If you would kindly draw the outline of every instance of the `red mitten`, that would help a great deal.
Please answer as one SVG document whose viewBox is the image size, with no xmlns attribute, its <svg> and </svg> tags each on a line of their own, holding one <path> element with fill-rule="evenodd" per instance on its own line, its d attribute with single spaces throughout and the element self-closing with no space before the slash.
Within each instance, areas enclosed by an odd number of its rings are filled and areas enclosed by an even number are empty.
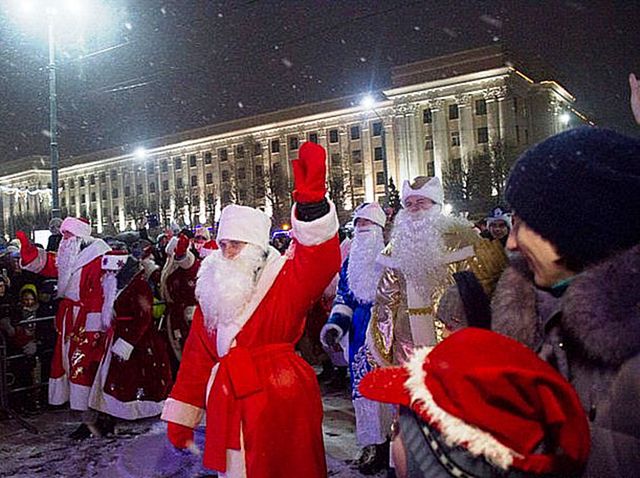
<svg viewBox="0 0 640 478">
<path fill-rule="evenodd" d="M 38 257 L 38 248 L 32 244 L 26 235 L 23 231 L 18 231 L 16 234 L 16 238 L 19 240 L 21 245 L 20 252 L 22 263 L 24 265 L 28 265 Z"/>
<path fill-rule="evenodd" d="M 168 426 L 167 431 L 168 438 L 172 445 L 180 449 L 184 449 L 188 448 L 190 444 L 194 443 L 194 429 L 183 425 L 171 422 L 168 422 Z"/>
<path fill-rule="evenodd" d="M 300 203 L 314 203 L 321 202 L 325 197 L 327 191 L 326 186 L 326 152 L 323 147 L 312 142 L 308 141 L 303 144 L 299 151 L 298 159 L 292 162 L 294 175 L 295 189 L 293 193 L 294 201 Z"/>
<path fill-rule="evenodd" d="M 189 246 L 190 241 L 188 237 L 184 234 L 180 234 L 177 245 L 176 246 L 174 254 L 175 258 L 183 258 L 186 253 Z"/>
</svg>

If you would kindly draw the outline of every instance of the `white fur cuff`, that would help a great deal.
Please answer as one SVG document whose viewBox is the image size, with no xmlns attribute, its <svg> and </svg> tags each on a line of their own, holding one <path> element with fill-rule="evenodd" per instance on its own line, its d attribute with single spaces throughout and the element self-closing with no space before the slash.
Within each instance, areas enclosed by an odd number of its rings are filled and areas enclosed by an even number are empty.
<svg viewBox="0 0 640 478">
<path fill-rule="evenodd" d="M 291 220 L 292 224 L 293 234 L 299 243 L 305 246 L 315 246 L 323 243 L 335 236 L 338 231 L 339 223 L 334 204 L 329 200 L 330 211 L 325 215 L 315 220 L 308 222 L 301 221 L 296 218 L 296 206 L 293 207 Z"/>
<path fill-rule="evenodd" d="M 353 316 L 353 312 L 352 308 L 344 304 L 335 304 L 331 310 L 329 317 L 330 316 L 337 313 L 337 314 L 341 314 L 350 318 L 354 317 Z"/>
<path fill-rule="evenodd" d="M 183 258 L 174 260 L 176 261 L 174 262 L 179 265 L 182 269 L 189 269 L 194 265 L 195 261 L 195 257 L 193 253 L 189 250 L 188 250 L 186 254 Z"/>
<path fill-rule="evenodd" d="M 337 341 L 341 341 L 340 340 L 344 334 L 343 330 L 337 325 L 328 323 L 324 325 L 321 331 L 320 336 L 320 342 L 325 348 L 329 348 L 329 344 L 327 344 L 326 340 L 326 336 L 329 330 L 334 330 L 338 331 L 339 335 Z"/>
<path fill-rule="evenodd" d="M 121 338 L 118 338 L 111 348 L 111 352 L 117 355 L 126 361 L 129 359 L 134 347 L 133 345 L 127 342 Z"/>
</svg>

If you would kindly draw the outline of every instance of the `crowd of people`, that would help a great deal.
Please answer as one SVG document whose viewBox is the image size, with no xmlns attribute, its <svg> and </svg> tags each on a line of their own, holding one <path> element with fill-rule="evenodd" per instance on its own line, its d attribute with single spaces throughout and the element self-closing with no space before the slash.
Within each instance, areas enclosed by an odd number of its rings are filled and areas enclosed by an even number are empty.
<svg viewBox="0 0 640 478">
<path fill-rule="evenodd" d="M 224 477 L 326 476 L 321 395 L 316 373 L 306 360 L 347 366 L 360 455 L 353 463 L 366 476 L 385 471 L 402 478 L 451 476 L 628 477 L 640 470 L 640 416 L 635 405 L 640 397 L 640 276 L 640 141 L 600 128 L 579 128 L 553 136 L 524 152 L 512 170 L 505 191 L 510 210 L 497 206 L 479 223 L 444 214 L 444 190 L 438 178 L 421 176 L 403 182 L 398 212 L 370 202 L 354 208 L 352 236 L 340 242 L 338 217 L 326 191 L 326 154 L 322 146 L 305 142 L 294 165 L 292 231 L 271 237 L 272 221 L 263 211 L 234 204 L 223 209 L 214 239 L 208 227 L 166 231 L 152 241 L 145 226 L 128 238 L 92 238 L 89 222 L 72 216 L 53 224 L 48 247 L 36 246 L 22 231 L 6 248 L 0 282 L 0 329 L 11 353 L 22 357 L 10 370 L 34 410 L 43 406 L 41 388 L 29 386 L 48 373 L 48 403 L 57 406 L 67 403 L 81 414 L 82 424 L 71 436 L 77 439 L 111 434 L 115 418 L 129 420 L 162 415 L 171 445 L 195 452 L 194 428 L 205 425 L 204 465 Z M 317 353 L 305 353 L 303 336 Z M 33 320 L 56 315 L 53 321 Z"/>
</svg>

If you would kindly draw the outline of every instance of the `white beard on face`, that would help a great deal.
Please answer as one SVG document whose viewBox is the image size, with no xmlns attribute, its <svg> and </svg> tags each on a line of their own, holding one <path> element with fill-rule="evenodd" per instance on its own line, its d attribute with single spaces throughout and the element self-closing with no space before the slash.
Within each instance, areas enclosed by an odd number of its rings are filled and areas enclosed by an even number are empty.
<svg viewBox="0 0 640 478">
<path fill-rule="evenodd" d="M 376 262 L 377 257 L 384 247 L 383 231 L 381 227 L 377 226 L 371 226 L 366 229 L 356 229 L 349 255 L 349 262 L 347 268 L 347 276 L 349 287 L 358 301 L 362 303 L 370 303 L 374 301 L 378 282 L 382 273 L 383 267 Z"/>
<path fill-rule="evenodd" d="M 75 269 L 75 263 L 80 252 L 82 242 L 80 238 L 76 237 L 72 237 L 67 239 L 63 239 L 60 243 L 56 258 L 56 263 L 58 270 L 58 297 L 65 297 L 65 292 L 72 274 Z"/>
<path fill-rule="evenodd" d="M 422 297 L 429 298 L 432 292 L 445 275 L 446 270 L 445 257 L 445 246 L 443 238 L 443 229 L 447 222 L 445 217 L 441 215 L 439 207 L 432 207 L 431 209 L 417 213 L 411 213 L 404 209 L 397 214 L 391 236 L 392 254 L 399 270 L 404 274 L 406 281 L 412 284 Z"/>
<path fill-rule="evenodd" d="M 218 327 L 231 324 L 240 317 L 244 309 L 251 299 L 261 272 L 266 262 L 266 253 L 258 246 L 248 243 L 234 259 L 225 259 L 221 250 L 216 250 L 203 261 L 199 270 L 195 294 L 202 309 L 205 326 L 211 331 L 218 329 Z"/>
</svg>

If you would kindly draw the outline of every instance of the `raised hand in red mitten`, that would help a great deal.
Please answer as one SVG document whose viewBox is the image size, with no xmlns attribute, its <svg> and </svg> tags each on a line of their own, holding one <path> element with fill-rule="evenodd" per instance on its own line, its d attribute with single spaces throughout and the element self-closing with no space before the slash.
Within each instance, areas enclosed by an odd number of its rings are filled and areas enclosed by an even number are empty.
<svg viewBox="0 0 640 478">
<path fill-rule="evenodd" d="M 327 191 L 326 186 L 326 152 L 323 147 L 312 142 L 308 141 L 303 144 L 299 151 L 298 159 L 292 161 L 294 176 L 295 189 L 293 193 L 294 201 L 300 203 L 314 203 L 321 202 L 325 197 Z"/>
<path fill-rule="evenodd" d="M 190 444 L 194 443 L 194 431 L 192 428 L 179 424 L 171 422 L 168 422 L 167 434 L 169 440 L 175 448 L 183 449 L 188 448 Z"/>
<path fill-rule="evenodd" d="M 185 234 L 181 233 L 178 238 L 178 242 L 176 246 L 174 254 L 175 258 L 183 258 L 186 253 L 189 246 L 190 240 Z"/>
<path fill-rule="evenodd" d="M 20 252 L 21 257 L 22 265 L 27 265 L 34 261 L 38 256 L 38 248 L 33 244 L 30 241 L 26 235 L 23 231 L 19 231 L 16 233 L 16 237 L 19 241 L 21 245 Z"/>
</svg>

